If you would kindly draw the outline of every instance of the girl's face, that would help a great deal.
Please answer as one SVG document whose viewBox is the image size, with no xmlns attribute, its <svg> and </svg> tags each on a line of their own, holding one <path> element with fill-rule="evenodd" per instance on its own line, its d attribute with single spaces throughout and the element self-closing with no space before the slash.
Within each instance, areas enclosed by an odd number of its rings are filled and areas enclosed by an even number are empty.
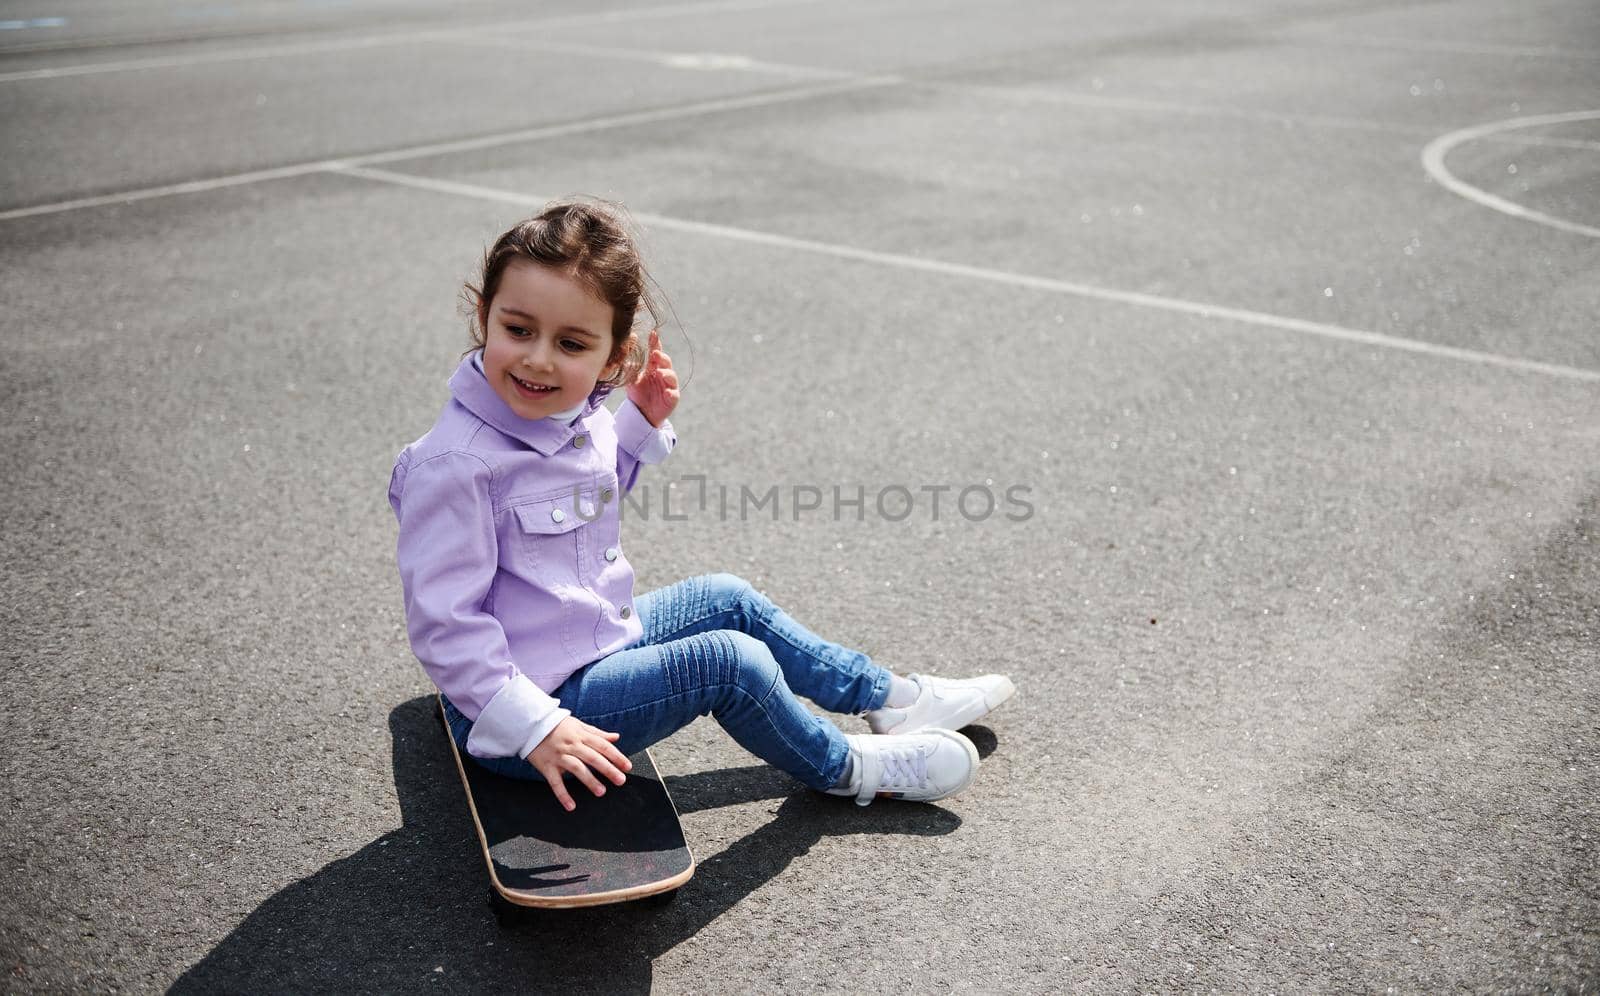
<svg viewBox="0 0 1600 996">
<path fill-rule="evenodd" d="M 613 308 L 571 275 L 523 258 L 508 263 L 485 316 L 484 372 L 493 389 L 519 417 L 537 420 L 586 401 L 599 379 L 615 372 L 611 364 Z"/>
</svg>

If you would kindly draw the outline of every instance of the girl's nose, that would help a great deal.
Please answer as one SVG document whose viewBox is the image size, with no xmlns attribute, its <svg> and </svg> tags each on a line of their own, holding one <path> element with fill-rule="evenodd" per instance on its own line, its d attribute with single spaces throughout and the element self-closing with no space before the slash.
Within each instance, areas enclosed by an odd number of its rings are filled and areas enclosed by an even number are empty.
<svg viewBox="0 0 1600 996">
<path fill-rule="evenodd" d="M 549 346 L 542 344 L 535 344 L 530 346 L 524 355 L 524 363 L 531 368 L 544 371 L 553 370 L 553 352 Z"/>
</svg>

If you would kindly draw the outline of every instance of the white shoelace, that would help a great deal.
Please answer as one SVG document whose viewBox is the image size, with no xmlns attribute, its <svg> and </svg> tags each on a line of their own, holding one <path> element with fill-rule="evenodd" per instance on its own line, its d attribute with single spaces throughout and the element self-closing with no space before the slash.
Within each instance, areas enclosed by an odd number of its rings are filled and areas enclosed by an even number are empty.
<svg viewBox="0 0 1600 996">
<path fill-rule="evenodd" d="M 882 771 L 879 790 L 888 790 L 925 787 L 927 783 L 927 754 L 924 750 L 907 748 L 881 751 Z"/>
<path fill-rule="evenodd" d="M 873 758 L 861 757 L 864 769 L 857 798 L 858 804 L 865 805 L 878 793 L 900 791 L 917 788 L 925 788 L 928 784 L 927 763 L 928 751 L 921 748 L 907 747 L 903 748 L 880 748 L 869 752 Z M 870 777 L 875 771 L 877 778 Z"/>
</svg>

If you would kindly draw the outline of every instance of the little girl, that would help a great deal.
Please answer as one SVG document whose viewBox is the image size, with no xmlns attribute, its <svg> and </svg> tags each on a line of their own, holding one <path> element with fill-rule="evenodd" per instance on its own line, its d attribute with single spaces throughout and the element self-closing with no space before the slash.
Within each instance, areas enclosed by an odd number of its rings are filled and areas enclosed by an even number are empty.
<svg viewBox="0 0 1600 996">
<path fill-rule="evenodd" d="M 486 254 L 479 283 L 466 287 L 475 312 L 472 349 L 449 380 L 451 397 L 432 429 L 398 456 L 387 495 L 399 521 L 397 553 L 411 647 L 444 697 L 446 717 L 457 743 L 480 765 L 511 777 L 545 780 L 567 811 L 576 806 L 563 779 L 569 774 L 597 797 L 626 778 L 628 756 L 709 713 L 746 749 L 814 788 L 868 803 L 879 797 L 931 801 L 959 791 L 972 780 L 980 759 L 971 742 L 956 731 L 1012 696 L 1013 683 L 998 674 L 962 681 L 889 673 L 862 654 L 816 637 L 740 578 L 724 574 L 696 577 L 638 596 L 620 538 L 620 496 L 632 487 L 642 465 L 663 461 L 677 441 L 668 419 L 679 399 L 679 381 L 660 341 L 636 246 L 616 216 L 602 204 L 558 203 L 503 234 Z M 865 713 L 872 734 L 848 735 L 802 706 L 797 695 L 838 713 Z M 653 320 L 646 348 L 633 328 L 641 311 Z M 601 402 L 621 385 L 627 396 L 614 415 Z"/>
</svg>

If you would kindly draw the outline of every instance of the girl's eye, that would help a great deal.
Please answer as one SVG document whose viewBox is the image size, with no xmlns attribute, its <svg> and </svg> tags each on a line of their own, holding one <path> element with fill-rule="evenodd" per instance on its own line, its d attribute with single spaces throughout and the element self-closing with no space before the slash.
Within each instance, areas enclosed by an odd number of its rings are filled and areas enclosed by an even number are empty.
<svg viewBox="0 0 1600 996">
<path fill-rule="evenodd" d="M 526 329 L 520 326 L 507 326 L 507 332 L 515 338 L 521 338 L 527 335 L 528 333 Z"/>
<path fill-rule="evenodd" d="M 583 343 L 575 340 L 567 339 L 562 341 L 562 347 L 571 352 L 578 352 L 583 351 L 587 346 Z"/>
</svg>

